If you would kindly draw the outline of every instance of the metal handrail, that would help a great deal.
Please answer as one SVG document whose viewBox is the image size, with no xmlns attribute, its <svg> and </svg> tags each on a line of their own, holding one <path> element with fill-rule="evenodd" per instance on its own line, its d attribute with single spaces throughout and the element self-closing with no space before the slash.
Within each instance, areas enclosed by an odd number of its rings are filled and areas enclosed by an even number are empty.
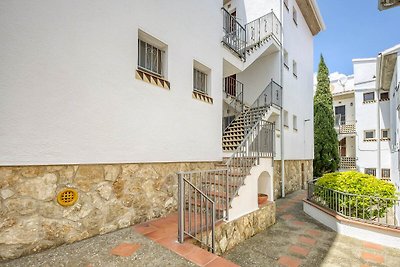
<svg viewBox="0 0 400 267">
<path fill-rule="evenodd" d="M 246 56 L 246 29 L 224 8 L 222 8 L 223 14 L 223 29 L 224 33 L 223 42 L 224 43 L 241 57 L 245 60 Z"/>
<path fill-rule="evenodd" d="M 211 199 L 191 182 L 184 177 L 184 173 L 178 173 L 178 190 L 179 194 L 178 196 L 179 200 L 178 217 L 178 242 L 183 243 L 185 234 L 197 240 L 210 249 L 214 254 L 215 250 L 215 202 Z M 193 209 L 191 203 L 193 193 L 195 203 Z M 200 200 L 200 209 L 198 208 L 197 195 L 199 195 Z M 211 245 L 210 242 L 208 232 L 211 227 Z M 193 190 L 185 190 L 185 184 L 186 184 Z M 188 204 L 188 213 L 186 213 L 185 204 Z M 194 214 L 194 224 L 190 223 Z M 187 195 L 188 203 L 186 203 L 185 196 L 185 192 Z M 203 234 L 204 230 L 206 233 L 204 242 Z M 204 212 L 205 226 L 203 220 L 203 214 Z M 196 234 L 200 231 L 200 237 Z M 203 206 L 203 199 L 205 200 L 204 207 Z M 200 220 L 196 219 L 200 216 Z M 210 209 L 208 202 L 211 205 Z M 212 215 L 209 216 L 209 211 Z M 211 221 L 209 221 L 210 217 L 211 217 Z M 194 209 L 194 212 L 191 210 Z"/>
<path fill-rule="evenodd" d="M 236 117 L 239 114 L 243 113 L 245 104 L 244 103 L 244 84 L 237 80 L 231 77 L 225 77 L 223 81 L 223 89 L 225 93 L 233 97 L 233 98 L 229 105 L 232 106 L 234 105 L 235 110 L 235 114 L 231 115 Z M 231 120 L 226 126 L 225 124 L 224 130 L 225 130 L 231 125 L 234 120 Z M 236 106 L 238 101 L 240 104 L 240 109 L 239 107 L 240 112 L 238 114 Z M 234 86 L 230 85 L 234 84 Z"/>
<path fill-rule="evenodd" d="M 385 198 L 369 195 L 362 195 L 344 192 L 321 186 L 316 185 L 315 183 L 318 179 L 308 182 L 308 190 L 307 199 L 312 202 L 323 207 L 327 208 L 344 217 L 353 220 L 360 221 L 371 224 L 376 224 L 400 229 L 400 223 L 398 220 L 400 216 L 400 199 L 392 198 Z M 361 201 L 367 205 L 362 204 L 362 210 L 359 210 L 358 203 Z"/>
<path fill-rule="evenodd" d="M 280 44 L 281 40 L 280 41 L 280 36 L 281 24 L 277 17 L 273 11 L 270 12 L 252 21 L 248 22 L 245 26 L 247 33 L 246 45 L 246 49 L 250 49 L 252 47 L 259 45 L 264 40 L 271 36 Z"/>
</svg>

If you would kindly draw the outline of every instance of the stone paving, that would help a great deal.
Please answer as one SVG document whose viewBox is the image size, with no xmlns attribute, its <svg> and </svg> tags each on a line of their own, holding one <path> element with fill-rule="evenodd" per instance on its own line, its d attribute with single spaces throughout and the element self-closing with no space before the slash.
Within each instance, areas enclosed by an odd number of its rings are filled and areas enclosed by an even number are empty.
<svg viewBox="0 0 400 267">
<path fill-rule="evenodd" d="M 299 191 L 289 195 L 284 199 L 277 200 L 277 223 L 263 232 L 243 242 L 224 255 L 225 258 L 243 267 L 250 266 L 254 267 L 259 266 L 286 266 L 290 267 L 303 266 L 372 266 L 387 266 L 396 267 L 400 266 L 400 250 L 394 249 L 371 243 L 340 235 L 316 221 L 302 211 L 302 200 L 305 196 L 305 191 Z"/>
</svg>

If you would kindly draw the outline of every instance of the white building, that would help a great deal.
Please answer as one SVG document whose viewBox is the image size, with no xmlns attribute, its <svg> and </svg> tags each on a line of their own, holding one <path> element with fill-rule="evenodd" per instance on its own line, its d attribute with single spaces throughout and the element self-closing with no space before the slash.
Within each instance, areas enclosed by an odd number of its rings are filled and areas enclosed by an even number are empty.
<svg viewBox="0 0 400 267">
<path fill-rule="evenodd" d="M 254 1 L 246 0 L 218 1 L 112 1 L 93 4 L 85 1 L 49 1 L 8 0 L 0 2 L 0 122 L 0 163 L 1 205 L 6 208 L 3 217 L 18 223 L 0 229 L 0 258 L 12 258 L 32 252 L 33 242 L 41 249 L 99 234 L 164 215 L 178 209 L 176 172 L 213 169 L 226 157 L 230 157 L 247 140 L 243 133 L 255 132 L 239 122 L 260 95 L 269 104 L 250 125 L 266 119 L 277 131 L 268 134 L 276 145 L 268 147 L 273 153 L 265 157 L 269 164 L 260 175 L 270 177 L 263 189 L 257 188 L 259 176 L 252 179 L 240 195 L 246 202 L 232 202 L 229 221 L 258 209 L 256 193 L 268 193 L 271 201 L 282 194 L 301 188 L 312 175 L 313 143 L 313 75 L 313 36 L 325 28 L 315 0 Z M 56 200 L 62 191 L 71 189 L 73 197 L 68 204 Z M 49 225 L 62 232 L 51 240 L 43 231 Z M 220 123 L 233 120 L 232 111 L 236 116 L 236 126 L 223 130 Z M 21 246 L 19 236 L 34 229 L 38 229 Z M 271 91 L 265 90 L 269 84 L 273 84 Z M 243 86 L 243 98 L 238 94 Z"/>
<path fill-rule="evenodd" d="M 371 174 L 384 179 L 396 181 L 398 174 L 398 166 L 394 159 L 396 151 L 396 144 L 398 144 L 398 137 L 396 137 L 396 129 L 397 125 L 396 116 L 396 99 L 395 94 L 396 80 L 395 70 L 396 62 L 392 59 L 389 66 L 384 70 L 381 61 L 382 55 L 377 58 L 353 59 L 354 74 L 349 76 L 341 75 L 334 75 L 331 79 L 331 85 L 333 96 L 336 119 L 336 128 L 338 132 L 339 144 L 339 153 L 341 158 L 340 167 L 343 170 L 352 169 Z M 382 85 L 383 81 L 378 79 L 384 75 L 386 85 Z M 386 53 L 395 54 L 396 48 L 395 48 Z M 393 86 L 393 92 L 390 92 L 390 86 Z M 390 58 L 395 58 L 392 54 Z"/>
</svg>

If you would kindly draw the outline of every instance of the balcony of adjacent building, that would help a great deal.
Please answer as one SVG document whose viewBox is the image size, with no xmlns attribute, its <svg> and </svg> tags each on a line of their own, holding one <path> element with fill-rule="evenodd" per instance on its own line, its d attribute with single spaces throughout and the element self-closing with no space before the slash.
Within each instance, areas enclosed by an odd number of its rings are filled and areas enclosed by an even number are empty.
<svg viewBox="0 0 400 267">
<path fill-rule="evenodd" d="M 357 139 L 353 136 L 349 136 L 344 138 L 339 141 L 339 154 L 340 158 L 339 169 L 343 171 L 350 170 L 355 170 L 357 169 L 356 160 L 356 146 L 355 140 Z"/>
<path fill-rule="evenodd" d="M 340 114 L 336 114 L 335 117 L 335 128 L 338 134 L 339 141 L 344 136 L 354 136 L 356 133 L 356 121 L 353 119 L 347 119 L 345 115 Z"/>
</svg>

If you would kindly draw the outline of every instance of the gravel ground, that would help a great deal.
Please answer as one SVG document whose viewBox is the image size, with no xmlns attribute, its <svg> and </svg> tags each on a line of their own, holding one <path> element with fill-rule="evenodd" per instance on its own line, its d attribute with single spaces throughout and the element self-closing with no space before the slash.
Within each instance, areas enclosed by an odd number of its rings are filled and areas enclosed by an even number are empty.
<svg viewBox="0 0 400 267">
<path fill-rule="evenodd" d="M 130 227 L 120 230 L 91 238 L 71 244 L 68 244 L 36 254 L 31 255 L 7 262 L 0 263 L 0 266 L 9 267 L 29 266 L 54 267 L 80 266 L 87 267 L 105 266 L 109 267 L 122 266 L 196 266 L 183 258 L 158 244 L 135 232 Z M 138 243 L 142 246 L 129 257 L 116 256 L 110 254 L 110 250 L 122 243 Z"/>
</svg>

